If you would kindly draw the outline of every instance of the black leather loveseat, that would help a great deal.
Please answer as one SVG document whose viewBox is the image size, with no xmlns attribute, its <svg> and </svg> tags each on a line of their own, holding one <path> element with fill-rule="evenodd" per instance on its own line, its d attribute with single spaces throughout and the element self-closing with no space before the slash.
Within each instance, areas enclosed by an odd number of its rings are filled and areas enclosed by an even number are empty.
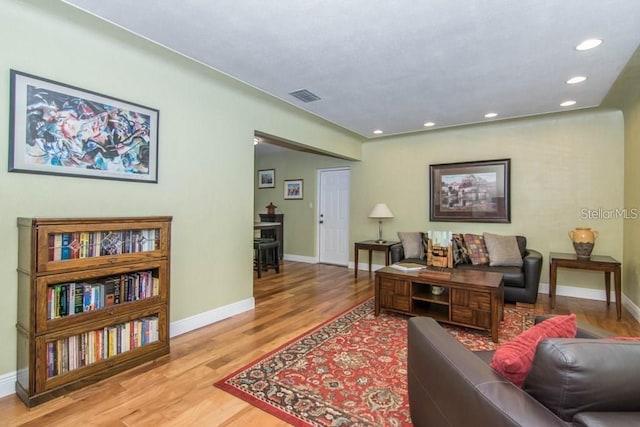
<svg viewBox="0 0 640 427">
<path fill-rule="evenodd" d="M 488 364 L 493 352 L 471 352 L 430 317 L 415 317 L 408 320 L 408 352 L 407 361 L 409 402 L 412 421 L 416 427 L 431 426 L 490 426 L 494 427 L 513 426 L 548 427 L 552 426 L 609 427 L 640 425 L 640 361 L 640 342 L 624 342 L 599 339 L 608 333 L 579 325 L 577 338 L 561 339 L 544 339 L 537 346 L 532 368 L 521 389 L 493 370 Z"/>
<path fill-rule="evenodd" d="M 525 236 L 515 236 L 523 259 L 523 263 L 522 267 L 511 267 L 465 264 L 459 264 L 454 268 L 463 268 L 477 270 L 485 270 L 503 273 L 504 281 L 504 300 L 511 303 L 520 302 L 533 304 L 536 302 L 538 291 L 543 259 L 541 253 L 535 250 L 526 248 L 527 241 Z M 390 257 L 392 263 L 401 262 L 410 262 L 427 264 L 425 259 L 405 258 L 403 244 L 399 243 L 390 247 Z"/>
</svg>

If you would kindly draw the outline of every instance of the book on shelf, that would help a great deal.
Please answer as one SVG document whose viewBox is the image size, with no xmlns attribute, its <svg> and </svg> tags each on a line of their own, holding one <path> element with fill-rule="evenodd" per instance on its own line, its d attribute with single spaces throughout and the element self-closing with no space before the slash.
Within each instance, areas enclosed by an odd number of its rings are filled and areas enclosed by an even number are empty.
<svg viewBox="0 0 640 427">
<path fill-rule="evenodd" d="M 61 260 L 71 259 L 71 249 L 69 246 L 71 242 L 71 234 L 69 233 L 62 233 L 61 238 Z"/>
<path fill-rule="evenodd" d="M 390 267 L 394 268 L 401 271 L 418 271 L 426 268 L 426 266 L 422 264 L 417 263 L 405 262 L 396 262 L 398 263 L 391 264 Z"/>
<path fill-rule="evenodd" d="M 132 253 L 153 251 L 159 249 L 160 229 L 142 229 L 140 230 L 108 231 L 87 231 L 49 234 L 47 240 L 49 261 L 55 261 Z"/>
<path fill-rule="evenodd" d="M 66 337 L 46 344 L 46 362 L 47 378 L 51 378 L 77 369 L 159 341 L 159 321 L 157 316 L 149 316 L 90 331 L 77 335 Z"/>
<path fill-rule="evenodd" d="M 89 257 L 89 247 L 90 233 L 88 232 L 82 231 L 84 232 L 80 232 L 80 243 L 79 258 L 85 258 Z"/>
<path fill-rule="evenodd" d="M 74 313 L 82 313 L 84 310 L 84 287 L 80 284 L 73 283 L 74 293 Z"/>
<path fill-rule="evenodd" d="M 62 255 L 61 256 L 62 250 L 62 234 L 56 234 L 55 236 L 54 234 L 53 253 L 53 260 L 60 260 Z"/>
<path fill-rule="evenodd" d="M 64 284 L 57 289 L 59 297 L 59 308 L 58 313 L 60 317 L 69 315 L 68 304 L 68 285 Z"/>
<path fill-rule="evenodd" d="M 115 298 L 116 292 L 116 288 L 120 288 L 121 284 L 121 280 L 119 276 L 117 277 L 113 277 L 107 278 L 104 282 L 104 306 L 106 307 L 111 306 L 116 304 Z M 119 290 L 118 293 L 119 296 Z"/>
<path fill-rule="evenodd" d="M 142 271 L 102 278 L 95 282 L 64 283 L 50 285 L 47 290 L 47 320 L 55 319 L 80 313 L 92 311 L 120 304 L 154 297 L 159 295 L 159 277 L 154 276 L 152 270 Z"/>
</svg>

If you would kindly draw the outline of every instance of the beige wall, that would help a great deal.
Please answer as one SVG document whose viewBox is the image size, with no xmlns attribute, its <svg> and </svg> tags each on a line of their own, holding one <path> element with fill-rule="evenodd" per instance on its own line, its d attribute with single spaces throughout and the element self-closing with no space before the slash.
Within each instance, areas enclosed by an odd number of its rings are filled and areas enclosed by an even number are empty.
<svg viewBox="0 0 640 427">
<path fill-rule="evenodd" d="M 295 140 L 304 140 L 305 144 L 353 158 L 360 158 L 360 140 L 351 134 L 222 75 L 59 2 L 35 0 L 0 0 L 0 97 L 8 106 L 9 92 L 9 69 L 15 69 L 155 108 L 160 111 L 159 132 L 159 183 L 150 184 L 14 173 L 8 173 L 6 167 L 0 169 L 0 234 L 3 244 L 0 259 L 0 282 L 4 288 L 0 302 L 0 342 L 4 343 L 0 357 L 0 375 L 15 371 L 15 352 L 17 237 L 16 217 L 58 217 L 173 215 L 171 279 L 171 322 L 251 298 L 253 294 L 251 232 L 254 213 L 253 196 L 254 157 L 252 141 L 255 129 Z M 0 135 L 8 135 L 8 113 L 6 107 L 0 115 Z M 8 148 L 0 149 L 0 165 L 7 165 Z"/>
<path fill-rule="evenodd" d="M 624 158 L 625 172 L 625 206 L 628 211 L 635 209 L 640 210 L 640 192 L 638 188 L 640 181 L 640 144 L 640 97 L 636 97 L 624 110 L 625 126 L 625 154 Z M 625 221 L 624 230 L 623 288 L 623 292 L 636 306 L 640 306 L 640 260 L 638 256 L 640 252 L 640 219 L 629 219 Z"/>
<path fill-rule="evenodd" d="M 463 232 L 492 232 L 500 234 L 521 234 L 527 236 L 530 247 L 540 251 L 545 258 L 541 282 L 548 283 L 548 254 L 552 251 L 574 252 L 567 232 L 578 226 L 592 227 L 600 233 L 593 253 L 607 254 L 622 260 L 623 221 L 619 219 L 585 219 L 581 217 L 581 209 L 615 209 L 624 207 L 623 189 L 624 179 L 623 171 L 624 153 L 623 118 L 621 112 L 585 110 L 576 112 L 420 133 L 374 140 L 364 144 L 362 162 L 351 162 L 351 242 L 377 237 L 377 222 L 366 217 L 375 203 L 385 202 L 396 216 L 383 222 L 384 238 L 394 240 L 397 231 L 426 230 L 449 230 Z M 512 220 L 510 224 L 430 223 L 428 212 L 428 164 L 501 158 L 511 158 L 511 198 Z M 281 157 L 275 156 L 258 161 L 260 168 L 276 168 L 278 187 L 274 190 L 256 190 L 256 212 L 265 212 L 264 208 L 271 200 L 287 214 L 287 226 L 303 217 L 306 225 L 287 235 L 286 253 L 315 256 L 315 226 L 309 218 L 312 214 L 306 203 L 281 200 L 281 180 L 301 176 L 313 178 L 317 168 L 342 165 L 338 160 L 302 154 L 289 154 Z M 601 273 L 560 270 L 557 284 L 603 290 Z M 381 253 L 375 253 L 374 263 L 383 264 Z M 310 186 L 306 185 L 306 200 Z"/>
<path fill-rule="evenodd" d="M 550 251 L 573 252 L 572 244 L 567 235 L 568 231 L 578 226 L 592 227 L 600 232 L 594 251 L 622 259 L 622 220 L 586 220 L 581 217 L 581 209 L 613 209 L 623 207 L 623 125 L 621 112 L 586 111 L 493 123 L 404 136 L 366 143 L 363 150 L 363 162 L 355 165 L 352 184 L 359 197 L 352 206 L 352 239 L 357 240 L 375 235 L 376 224 L 365 218 L 375 202 L 386 202 L 396 217 L 384 223 L 385 236 L 390 239 L 394 232 L 417 230 L 448 230 L 464 232 L 491 232 L 499 234 L 521 234 L 527 237 L 529 247 L 539 250 L 545 258 L 541 282 L 548 282 L 548 255 Z M 511 158 L 511 224 L 486 224 L 429 222 L 428 185 L 428 165 L 432 164 L 502 158 Z M 562 270 L 559 274 L 558 284 L 602 289 L 602 275 Z"/>
</svg>

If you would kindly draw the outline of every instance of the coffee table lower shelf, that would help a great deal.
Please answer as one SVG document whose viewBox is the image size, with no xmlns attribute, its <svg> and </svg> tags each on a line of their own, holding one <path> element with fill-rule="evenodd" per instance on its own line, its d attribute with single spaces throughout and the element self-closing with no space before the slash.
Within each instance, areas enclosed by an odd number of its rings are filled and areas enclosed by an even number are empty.
<svg viewBox="0 0 640 427">
<path fill-rule="evenodd" d="M 376 271 L 375 292 L 375 316 L 383 309 L 413 316 L 429 316 L 441 322 L 488 331 L 494 342 L 498 342 L 498 326 L 503 316 L 503 278 L 501 273 L 463 270 L 453 273 L 450 278 L 434 277 L 418 272 L 404 272 L 388 267 Z M 432 294 L 433 287 L 444 288 L 440 295 Z"/>
<path fill-rule="evenodd" d="M 409 314 L 416 316 L 420 316 L 431 317 L 438 321 L 449 322 L 449 307 L 443 305 L 427 303 L 422 301 L 416 300 L 414 302 L 413 311 Z"/>
</svg>

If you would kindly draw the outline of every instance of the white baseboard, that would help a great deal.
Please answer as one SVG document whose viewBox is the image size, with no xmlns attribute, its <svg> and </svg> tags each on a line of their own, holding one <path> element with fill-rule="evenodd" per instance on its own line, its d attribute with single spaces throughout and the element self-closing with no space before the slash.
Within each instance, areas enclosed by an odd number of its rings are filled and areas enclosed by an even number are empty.
<svg viewBox="0 0 640 427">
<path fill-rule="evenodd" d="M 189 332 L 235 315 L 251 310 L 255 308 L 255 299 L 252 297 L 240 301 L 186 318 L 170 323 L 170 338 Z"/>
<path fill-rule="evenodd" d="M 606 293 L 604 289 L 592 289 L 569 286 L 556 286 L 556 294 L 559 296 L 564 296 L 597 300 L 602 301 L 606 301 Z M 540 282 L 538 293 L 547 294 L 548 296 L 549 288 L 549 284 Z M 615 302 L 615 296 L 614 292 L 611 292 L 611 301 Z"/>
<path fill-rule="evenodd" d="M 623 294 L 622 297 L 622 303 L 625 308 L 627 308 L 634 318 L 639 322 L 640 322 L 640 307 L 630 300 L 627 296 Z"/>
<path fill-rule="evenodd" d="M 0 397 L 4 397 L 15 393 L 15 384 L 17 380 L 17 372 L 16 371 L 1 375 L 0 376 Z"/>
<path fill-rule="evenodd" d="M 603 289 L 591 289 L 567 286 L 557 286 L 556 295 L 565 296 L 595 300 L 606 301 L 606 291 Z M 640 321 L 640 308 L 624 294 L 622 294 L 622 305 L 626 308 L 639 323 Z M 540 283 L 539 291 L 537 292 L 548 295 L 549 287 L 548 283 Z M 612 290 L 610 299 L 611 303 L 616 301 L 615 294 Z"/>
<path fill-rule="evenodd" d="M 170 323 L 170 338 L 177 336 L 244 312 L 255 308 L 255 299 L 253 297 L 221 307 Z M 17 378 L 17 374 L 15 371 L 6 374 L 0 375 L 0 398 L 15 393 L 15 385 Z"/>
<path fill-rule="evenodd" d="M 358 270 L 368 271 L 369 267 L 368 263 L 364 262 L 366 263 L 358 263 Z M 372 264 L 371 266 L 371 270 L 372 272 L 379 269 L 384 267 L 384 265 Z M 347 268 L 354 269 L 355 263 L 351 261 L 350 261 Z"/>
<path fill-rule="evenodd" d="M 317 257 L 311 257 L 298 255 L 288 254 L 283 254 L 283 260 L 301 262 L 303 263 L 316 264 L 320 261 Z"/>
</svg>

